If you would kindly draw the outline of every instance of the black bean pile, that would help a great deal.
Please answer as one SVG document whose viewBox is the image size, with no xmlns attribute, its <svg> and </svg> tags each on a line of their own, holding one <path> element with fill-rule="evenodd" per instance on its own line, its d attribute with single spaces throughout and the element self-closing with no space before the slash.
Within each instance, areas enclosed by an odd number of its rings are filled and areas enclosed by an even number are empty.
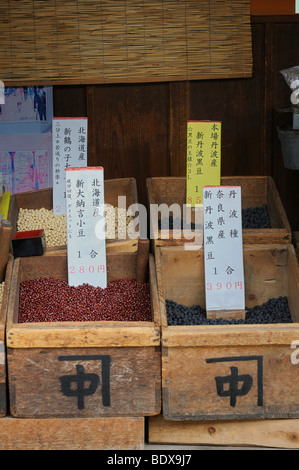
<svg viewBox="0 0 299 470">
<path fill-rule="evenodd" d="M 250 207 L 242 209 L 242 229 L 251 228 L 255 228 L 259 229 L 266 228 L 271 228 L 271 224 L 268 212 L 267 206 L 266 204 L 262 206 Z M 185 229 L 183 228 L 194 230 L 196 226 L 196 228 L 201 229 L 203 228 L 202 224 L 195 225 L 193 222 L 186 224 L 184 221 L 176 217 L 174 220 L 173 216 L 169 216 L 169 219 L 158 220 L 158 230 L 170 228 L 170 230 L 177 229 Z"/>
<path fill-rule="evenodd" d="M 267 208 L 267 204 L 259 207 L 249 207 L 245 209 L 242 209 L 242 229 L 251 228 L 255 228 L 259 229 L 264 228 L 271 228 L 271 224 Z"/>
<path fill-rule="evenodd" d="M 214 325 L 247 324 L 263 324 L 286 323 L 292 323 L 287 297 L 281 297 L 273 298 L 262 304 L 249 309 L 246 308 L 245 319 L 233 319 L 229 320 L 225 319 L 210 319 L 206 318 L 206 311 L 198 305 L 189 306 L 184 306 L 166 298 L 166 308 L 168 325 Z"/>
<path fill-rule="evenodd" d="M 171 230 L 175 229 L 179 229 L 183 230 L 184 228 L 194 230 L 195 228 L 202 229 L 204 225 L 200 224 L 195 225 L 193 222 L 187 223 L 179 218 L 178 217 L 174 219 L 173 216 L 169 216 L 169 219 L 166 219 L 158 220 L 158 228 L 159 230 L 163 229 L 167 229 L 169 228 Z"/>
</svg>

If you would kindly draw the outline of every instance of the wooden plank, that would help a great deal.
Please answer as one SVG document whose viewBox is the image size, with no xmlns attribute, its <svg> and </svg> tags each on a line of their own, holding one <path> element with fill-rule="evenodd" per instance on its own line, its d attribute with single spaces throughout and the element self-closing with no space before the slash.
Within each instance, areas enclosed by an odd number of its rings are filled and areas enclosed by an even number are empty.
<svg viewBox="0 0 299 470">
<path fill-rule="evenodd" d="M 91 144 L 89 156 L 89 165 L 95 165 L 99 164 L 104 167 L 105 178 L 110 179 L 125 177 L 132 177 L 136 179 L 138 194 L 138 202 L 146 205 L 146 195 L 144 181 L 149 175 L 167 175 L 169 167 L 168 154 L 168 132 L 167 127 L 169 111 L 169 83 L 154 83 L 130 84 L 122 84 L 94 86 L 90 87 L 87 97 L 87 109 L 89 121 L 89 140 Z M 105 116 L 104 120 L 99 116 Z"/>
<path fill-rule="evenodd" d="M 187 131 L 187 121 L 189 117 L 190 96 L 189 81 L 171 82 L 169 85 L 169 93 L 170 97 L 169 104 L 169 176 L 181 176 L 186 174 L 186 153 Z"/>
<path fill-rule="evenodd" d="M 290 418 L 299 418 L 299 403 L 298 366 L 291 362 L 291 356 L 293 349 L 288 345 L 241 346 L 237 345 L 225 347 L 221 345 L 214 347 L 207 342 L 206 347 L 170 347 L 163 353 L 162 360 L 163 414 L 167 420 L 220 420 Z"/>
<path fill-rule="evenodd" d="M 7 417 L 1 420 L 0 437 L 0 450 L 114 450 L 144 450 L 144 418 L 133 417 L 129 418 L 120 417 L 102 418 L 72 418 L 26 419 L 20 419 L 11 417 Z"/>
<path fill-rule="evenodd" d="M 11 416 L 25 418 L 76 417 L 87 417 L 148 416 L 160 413 L 160 394 L 161 382 L 160 359 L 160 349 L 153 347 L 119 347 L 85 348 L 81 347 L 71 348 L 44 348 L 16 349 L 8 348 L 7 359 L 9 374 L 10 411 Z"/>
<path fill-rule="evenodd" d="M 267 420 L 227 421 L 168 421 L 164 419 L 162 415 L 158 416 L 149 418 L 148 431 L 148 439 L 150 444 L 196 445 L 229 446 L 250 446 L 292 449 L 299 448 L 299 419 Z"/>
<path fill-rule="evenodd" d="M 296 254 L 298 260 L 299 262 L 299 231 L 295 231 L 297 232 L 293 232 L 293 242 Z"/>
<path fill-rule="evenodd" d="M 7 412 L 7 369 L 6 347 L 5 334 L 6 322 L 8 306 L 11 283 L 12 272 L 13 264 L 13 257 L 9 254 L 7 263 L 5 271 L 4 285 L 4 289 L 2 299 L 2 303 L 0 300 L 0 418 L 6 416 Z"/>
</svg>

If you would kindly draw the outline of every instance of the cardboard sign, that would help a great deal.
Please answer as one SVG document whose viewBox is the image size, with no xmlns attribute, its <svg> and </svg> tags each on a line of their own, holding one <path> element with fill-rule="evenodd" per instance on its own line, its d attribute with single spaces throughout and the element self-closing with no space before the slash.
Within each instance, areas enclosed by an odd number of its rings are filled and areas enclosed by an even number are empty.
<svg viewBox="0 0 299 470">
<path fill-rule="evenodd" d="M 221 122 L 207 121 L 187 121 L 187 158 L 186 181 L 186 205 L 192 207 L 203 204 L 202 197 L 202 190 L 203 186 L 208 185 L 215 186 L 220 185 L 221 171 Z"/>
<path fill-rule="evenodd" d="M 87 167 L 87 118 L 53 118 L 52 139 L 53 169 L 53 213 L 57 215 L 61 215 L 66 213 L 65 174 L 65 169 L 72 167 Z"/>
<path fill-rule="evenodd" d="M 107 286 L 105 223 L 104 196 L 104 171 L 102 167 L 84 167 L 82 168 L 66 168 L 66 175 L 67 241 L 68 267 L 68 279 L 69 285 L 77 286 L 86 283 L 104 288 Z"/>
<path fill-rule="evenodd" d="M 206 308 L 208 317 L 210 312 L 217 314 L 212 316 L 216 316 L 223 317 L 223 311 L 236 313 L 239 312 L 238 317 L 243 317 L 245 310 L 244 280 L 243 257 L 242 228 L 241 187 L 237 186 L 226 186 L 210 187 L 203 187 L 204 244 L 205 276 Z"/>
</svg>

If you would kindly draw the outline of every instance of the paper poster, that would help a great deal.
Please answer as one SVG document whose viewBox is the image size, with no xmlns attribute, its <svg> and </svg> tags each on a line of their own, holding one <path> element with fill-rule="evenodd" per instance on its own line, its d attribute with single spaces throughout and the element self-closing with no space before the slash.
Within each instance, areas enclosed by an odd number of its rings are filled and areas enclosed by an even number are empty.
<svg viewBox="0 0 299 470">
<path fill-rule="evenodd" d="M 242 227 L 241 187 L 237 186 L 228 186 L 208 187 L 203 187 L 204 242 L 205 277 L 206 311 L 224 310 L 244 310 L 245 306 L 243 256 Z"/>
<path fill-rule="evenodd" d="M 47 188 L 52 186 L 52 136 L 50 132 L 43 134 L 32 134 L 8 135 L 0 134 L 0 169 L 2 176 L 4 186 L 6 191 L 10 191 L 12 194 L 34 190 Z"/>
<path fill-rule="evenodd" d="M 53 173 L 53 213 L 57 215 L 61 215 L 66 213 L 65 172 L 66 168 L 77 167 L 87 167 L 87 118 L 54 118 L 52 131 Z"/>
<path fill-rule="evenodd" d="M 221 173 L 221 122 L 207 121 L 187 121 L 187 148 L 186 189 L 186 205 L 193 207 L 196 205 L 202 205 L 202 188 L 206 185 L 220 185 Z"/>
<path fill-rule="evenodd" d="M 52 87 L 34 86 L 25 86 L 21 87 L 5 87 L 4 98 L 4 103 L 0 103 L 0 134 L 28 134 L 46 133 L 51 132 L 53 113 L 53 92 Z"/>
<path fill-rule="evenodd" d="M 86 283 L 104 288 L 107 286 L 106 251 L 105 228 L 104 191 L 104 171 L 102 167 L 86 167 L 82 168 L 66 168 L 66 175 L 67 242 L 68 264 L 68 279 L 69 285 L 77 286 Z"/>
</svg>

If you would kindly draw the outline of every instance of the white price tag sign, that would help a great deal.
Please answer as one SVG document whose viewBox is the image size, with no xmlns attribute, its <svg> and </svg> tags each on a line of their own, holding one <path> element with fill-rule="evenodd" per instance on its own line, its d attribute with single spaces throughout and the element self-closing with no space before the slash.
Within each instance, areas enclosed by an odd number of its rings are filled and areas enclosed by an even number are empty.
<svg viewBox="0 0 299 470">
<path fill-rule="evenodd" d="M 106 288 L 107 284 L 106 253 L 105 226 L 104 189 L 104 171 L 102 167 L 84 167 L 82 168 L 66 168 L 66 175 L 67 242 L 68 268 L 68 279 L 69 285 L 77 286 L 87 283 L 96 287 Z"/>
<path fill-rule="evenodd" d="M 57 215 L 61 215 L 66 213 L 65 174 L 65 169 L 71 167 L 87 167 L 87 118 L 53 118 L 52 125 L 52 144 L 53 166 L 53 213 Z"/>
<path fill-rule="evenodd" d="M 245 309 L 244 280 L 243 257 L 242 228 L 241 189 L 239 186 L 205 186 L 203 190 L 204 242 L 205 276 L 206 310 L 211 312 L 219 310 L 232 311 L 238 310 L 241 311 Z"/>
</svg>

